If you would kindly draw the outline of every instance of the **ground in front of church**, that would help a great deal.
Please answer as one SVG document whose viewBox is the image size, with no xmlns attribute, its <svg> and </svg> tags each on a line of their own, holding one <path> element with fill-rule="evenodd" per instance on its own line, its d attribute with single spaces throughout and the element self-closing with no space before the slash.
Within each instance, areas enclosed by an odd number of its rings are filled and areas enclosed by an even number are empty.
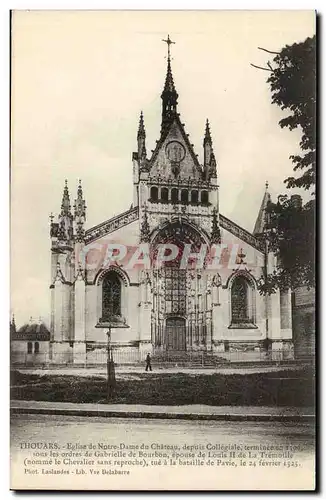
<svg viewBox="0 0 326 500">
<path fill-rule="evenodd" d="M 269 367 L 268 372 L 253 368 L 230 372 L 224 371 L 179 369 L 178 371 L 167 370 L 144 372 L 144 367 L 137 370 L 117 368 L 115 393 L 109 402 L 113 404 L 173 405 L 207 405 L 218 406 L 229 405 L 233 406 L 314 407 L 314 371 L 310 366 L 298 367 Z M 98 373 L 86 371 L 74 373 L 61 369 L 51 371 L 47 370 L 35 372 L 13 370 L 11 376 L 11 399 L 15 400 L 107 404 L 107 382 L 104 368 Z"/>
</svg>

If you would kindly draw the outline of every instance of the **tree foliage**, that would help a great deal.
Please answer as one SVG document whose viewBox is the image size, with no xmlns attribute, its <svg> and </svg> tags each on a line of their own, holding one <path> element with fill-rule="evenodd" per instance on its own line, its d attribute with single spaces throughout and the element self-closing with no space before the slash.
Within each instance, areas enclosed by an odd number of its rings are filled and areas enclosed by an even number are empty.
<svg viewBox="0 0 326 500">
<path fill-rule="evenodd" d="M 278 105 L 281 109 L 290 112 L 287 116 L 281 119 L 279 123 L 282 128 L 287 127 L 291 130 L 298 128 L 302 131 L 300 146 L 302 153 L 290 157 L 294 165 L 293 170 L 302 174 L 297 177 L 289 177 L 284 181 L 288 188 L 302 188 L 306 191 L 315 185 L 316 175 L 316 42 L 315 36 L 300 43 L 284 47 L 274 58 L 272 64 L 268 62 L 268 70 L 270 75 L 267 81 L 270 85 L 272 96 L 272 102 Z M 315 248 L 315 203 L 314 198 L 303 206 L 297 196 L 279 195 L 277 203 L 270 203 L 267 210 L 267 220 L 266 233 L 269 249 L 274 252 L 277 257 L 277 267 L 270 275 L 266 272 L 260 283 L 260 293 L 271 294 L 278 288 L 295 288 L 305 285 L 309 287 L 314 286 Z"/>
<path fill-rule="evenodd" d="M 270 294 L 275 292 L 277 288 L 283 289 L 290 288 L 294 289 L 301 286 L 308 286 L 308 288 L 314 286 L 315 248 L 315 203 L 313 199 L 305 205 L 301 207 L 298 197 L 289 197 L 285 195 L 279 197 L 277 203 L 270 203 L 267 209 L 267 215 L 266 234 L 268 241 L 269 250 L 274 252 L 277 258 L 277 265 L 273 273 L 266 274 L 261 281 L 260 290 L 262 294 Z"/>
<path fill-rule="evenodd" d="M 294 166 L 294 171 L 302 171 L 302 175 L 296 178 L 292 176 L 284 180 L 288 188 L 296 187 L 308 189 L 315 184 L 316 151 L 316 38 L 315 36 L 301 43 L 285 46 L 273 60 L 272 70 L 268 80 L 272 94 L 272 102 L 278 105 L 283 110 L 290 111 L 287 117 L 281 119 L 279 123 L 282 128 L 287 127 L 291 130 L 301 127 L 302 133 L 300 145 L 303 154 L 290 156 Z"/>
</svg>

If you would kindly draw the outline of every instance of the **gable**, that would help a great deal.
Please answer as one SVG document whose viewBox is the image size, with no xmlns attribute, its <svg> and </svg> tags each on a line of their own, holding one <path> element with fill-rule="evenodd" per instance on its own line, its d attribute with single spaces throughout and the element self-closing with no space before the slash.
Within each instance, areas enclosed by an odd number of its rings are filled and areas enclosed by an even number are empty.
<svg viewBox="0 0 326 500">
<path fill-rule="evenodd" d="M 192 178 L 200 181 L 203 177 L 202 170 L 182 124 L 177 115 L 165 133 L 158 142 L 150 161 L 150 175 L 155 177 L 187 179 Z M 176 173 L 174 169 L 174 164 L 180 170 Z"/>
</svg>

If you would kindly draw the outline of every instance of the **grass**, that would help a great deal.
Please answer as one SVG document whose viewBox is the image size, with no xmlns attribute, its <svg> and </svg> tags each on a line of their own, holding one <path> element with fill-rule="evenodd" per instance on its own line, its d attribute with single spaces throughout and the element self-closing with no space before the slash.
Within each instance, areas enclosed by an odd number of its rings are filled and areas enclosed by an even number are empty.
<svg viewBox="0 0 326 500">
<path fill-rule="evenodd" d="M 284 370 L 278 372 L 245 374 L 169 374 L 143 373 L 133 380 L 117 379 L 115 395 L 111 403 L 162 405 L 174 405 L 205 404 L 217 406 L 223 405 L 286 406 L 314 406 L 314 378 L 312 370 L 308 367 L 294 371 Z M 11 399 L 46 401 L 56 401 L 82 403 L 106 403 L 107 381 L 99 377 L 86 377 L 66 375 L 48 375 L 40 376 L 13 371 L 11 375 Z"/>
</svg>

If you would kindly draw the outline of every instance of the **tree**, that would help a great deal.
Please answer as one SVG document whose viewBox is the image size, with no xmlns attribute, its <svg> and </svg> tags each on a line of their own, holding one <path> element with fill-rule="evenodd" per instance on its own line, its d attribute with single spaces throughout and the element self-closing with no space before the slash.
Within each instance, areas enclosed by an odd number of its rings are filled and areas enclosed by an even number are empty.
<svg viewBox="0 0 326 500">
<path fill-rule="evenodd" d="M 273 68 L 267 81 L 270 85 L 272 96 L 272 102 L 280 106 L 282 110 L 289 110 L 290 114 L 286 117 L 281 119 L 279 123 L 282 128 L 287 127 L 291 130 L 300 127 L 302 131 L 300 146 L 302 155 L 294 155 L 290 157 L 294 165 L 294 171 L 302 171 L 302 175 L 296 178 L 292 177 L 285 179 L 288 188 L 296 187 L 308 189 L 315 184 L 316 152 L 316 36 L 305 40 L 304 42 L 284 47 L 281 51 L 273 60 Z"/>
<path fill-rule="evenodd" d="M 312 200 L 302 207 L 299 195 L 295 195 L 290 198 L 286 195 L 279 195 L 277 203 L 270 203 L 267 209 L 267 215 L 266 234 L 269 248 L 277 257 L 277 266 L 275 271 L 270 274 L 266 274 L 261 281 L 260 288 L 260 292 L 264 294 L 270 294 L 275 292 L 277 288 L 283 289 L 290 288 L 294 289 L 300 286 L 308 286 L 308 288 L 314 286 L 315 276 L 314 277 L 315 259 L 315 216 L 314 201 Z"/>
<path fill-rule="evenodd" d="M 302 154 L 289 156 L 294 165 L 293 170 L 302 172 L 299 177 L 289 177 L 284 181 L 288 188 L 302 188 L 307 190 L 315 186 L 316 170 L 316 42 L 315 36 L 300 43 L 284 47 L 279 53 L 271 52 L 265 49 L 260 49 L 275 55 L 272 64 L 268 61 L 267 68 L 259 68 L 269 71 L 270 75 L 267 80 L 270 85 L 272 96 L 272 103 L 276 104 L 282 109 L 290 112 L 287 117 L 280 119 L 279 126 L 291 129 L 300 128 L 302 132 L 300 147 Z M 274 293 L 277 288 L 296 288 L 303 285 L 314 286 L 315 249 L 314 245 L 315 237 L 315 207 L 314 192 L 312 192 L 313 198 L 303 206 L 299 196 L 295 195 L 290 198 L 286 195 L 279 195 L 277 203 L 270 203 L 267 210 L 267 219 L 266 232 L 269 248 L 277 255 L 278 261 L 276 270 L 271 274 L 265 273 L 260 285 L 260 292 L 264 294 Z"/>
</svg>

